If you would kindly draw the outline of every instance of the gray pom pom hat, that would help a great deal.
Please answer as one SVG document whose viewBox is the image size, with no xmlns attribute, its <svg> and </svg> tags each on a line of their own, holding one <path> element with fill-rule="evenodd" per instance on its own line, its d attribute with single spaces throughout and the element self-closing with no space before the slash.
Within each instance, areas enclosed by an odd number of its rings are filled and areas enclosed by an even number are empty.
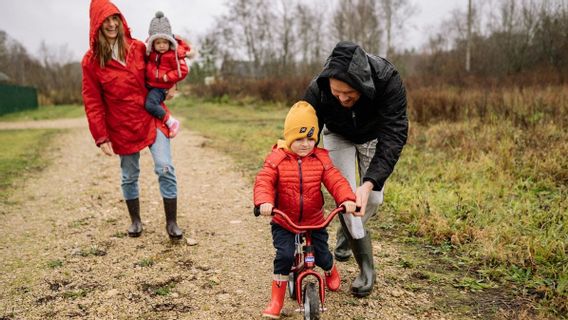
<svg viewBox="0 0 568 320">
<path fill-rule="evenodd" d="M 164 16 L 163 12 L 157 11 L 154 18 L 151 21 L 149 28 L 149 37 L 147 40 L 147 47 L 146 54 L 149 55 L 153 48 L 153 44 L 154 40 L 159 39 L 165 39 L 169 41 L 174 49 L 177 50 L 177 43 L 172 32 L 170 23 L 167 17 Z"/>
<path fill-rule="evenodd" d="M 154 18 L 151 21 L 149 28 L 149 37 L 146 43 L 146 54 L 149 55 L 153 49 L 153 44 L 154 40 L 159 39 L 164 39 L 168 40 L 173 48 L 175 55 L 177 66 L 178 75 L 181 76 L 180 64 L 177 52 L 178 43 L 177 43 L 172 32 L 170 23 L 167 17 L 165 17 L 164 13 L 160 11 L 157 11 Z"/>
</svg>

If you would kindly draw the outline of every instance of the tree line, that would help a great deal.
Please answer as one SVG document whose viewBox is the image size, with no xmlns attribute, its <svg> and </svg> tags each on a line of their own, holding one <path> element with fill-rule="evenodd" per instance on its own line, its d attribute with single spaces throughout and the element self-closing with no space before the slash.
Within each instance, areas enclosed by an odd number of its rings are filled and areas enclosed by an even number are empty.
<svg viewBox="0 0 568 320">
<path fill-rule="evenodd" d="M 291 101 L 300 96 L 307 83 L 321 68 L 333 46 L 340 40 L 350 40 L 360 44 L 369 53 L 384 56 L 395 64 L 411 86 L 433 85 L 482 86 L 508 86 L 544 84 L 565 84 L 568 73 L 568 3 L 564 0 L 469 0 L 470 5 L 454 10 L 429 33 L 428 41 L 420 48 L 408 49 L 406 37 L 420 8 L 411 0 L 228 0 L 226 13 L 217 17 L 213 26 L 197 39 L 193 39 L 200 57 L 191 63 L 192 70 L 187 80 L 198 94 L 219 96 L 248 95 L 267 100 Z M 27 52 L 19 42 L 0 29 L 0 71 L 8 75 L 12 83 L 37 87 L 43 104 L 81 103 L 81 69 L 78 61 L 73 61 L 67 47 L 51 48 L 43 43 L 37 58 Z M 206 77 L 217 79 L 214 85 L 204 86 L 203 82 Z M 235 77 L 239 79 L 239 86 L 232 84 Z"/>
<path fill-rule="evenodd" d="M 408 73 L 414 75 L 439 77 L 442 82 L 461 84 L 468 79 L 477 79 L 481 84 L 506 85 L 565 84 L 568 74 L 568 2 L 564 0 L 502 0 L 492 1 L 469 0 L 472 7 L 452 12 L 451 16 L 442 22 L 438 33 L 430 37 L 424 54 L 419 55 L 403 53 L 399 58 L 403 64 L 413 60 L 414 66 Z"/>
<path fill-rule="evenodd" d="M 440 22 L 436 32 L 431 32 L 423 48 L 405 49 L 406 35 L 419 8 L 411 1 L 375 0 L 314 1 L 296 0 L 229 0 L 227 13 L 217 18 L 215 26 L 201 39 L 202 47 L 201 61 L 194 64 L 197 75 L 193 79 L 199 82 L 203 76 L 216 74 L 226 77 L 236 72 L 228 72 L 222 67 L 234 65 L 234 61 L 248 62 L 238 66 L 248 68 L 251 74 L 261 82 L 274 81 L 276 85 L 284 81 L 306 81 L 320 70 L 332 47 L 340 40 L 349 40 L 361 44 L 367 52 L 383 56 L 395 63 L 406 79 L 414 83 L 467 85 L 472 84 L 489 85 L 505 85 L 564 84 L 568 73 L 568 3 L 564 0 L 469 0 L 469 5 L 452 11 L 448 17 Z M 218 61 L 217 69 L 212 63 Z"/>
<path fill-rule="evenodd" d="M 49 104 L 75 104 L 82 103 L 81 94 L 81 67 L 79 62 L 73 61 L 71 51 L 65 46 L 55 48 L 51 48 L 44 42 L 41 43 L 39 51 L 39 58 L 37 58 L 27 52 L 24 46 L 16 40 L 12 38 L 4 31 L 0 30 L 0 71 L 9 77 L 8 83 L 34 87 L 38 89 L 40 104 L 44 105 Z"/>
</svg>

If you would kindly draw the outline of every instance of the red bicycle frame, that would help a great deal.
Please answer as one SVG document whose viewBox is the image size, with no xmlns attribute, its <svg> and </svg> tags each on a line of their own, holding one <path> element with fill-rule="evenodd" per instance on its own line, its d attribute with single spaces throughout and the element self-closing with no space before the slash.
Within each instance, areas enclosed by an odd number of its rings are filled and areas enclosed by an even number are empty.
<svg viewBox="0 0 568 320">
<path fill-rule="evenodd" d="M 345 211 L 345 207 L 338 207 L 329 213 L 325 221 L 318 225 L 298 225 L 293 222 L 287 214 L 275 208 L 272 211 L 273 215 L 280 215 L 299 235 L 304 237 L 305 241 L 304 249 L 308 248 L 312 248 L 306 252 L 302 251 L 297 253 L 292 271 L 297 273 L 297 277 L 295 281 L 296 300 L 300 306 L 303 306 L 302 293 L 302 281 L 307 277 L 311 275 L 317 279 L 319 286 L 319 293 L 322 311 L 325 298 L 325 287 L 323 277 L 318 273 L 314 271 L 315 265 L 315 258 L 314 251 L 312 245 L 311 231 L 322 229 L 328 226 L 330 222 L 334 219 L 337 214 Z"/>
</svg>

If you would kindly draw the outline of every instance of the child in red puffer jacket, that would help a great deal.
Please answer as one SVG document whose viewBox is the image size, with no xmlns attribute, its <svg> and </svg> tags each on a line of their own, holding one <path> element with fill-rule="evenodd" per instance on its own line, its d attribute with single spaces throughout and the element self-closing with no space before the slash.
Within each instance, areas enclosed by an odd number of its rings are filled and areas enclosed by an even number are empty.
<svg viewBox="0 0 568 320">
<path fill-rule="evenodd" d="M 300 101 L 291 108 L 285 120 L 284 129 L 285 141 L 280 140 L 267 157 L 263 167 L 257 176 L 254 186 L 254 205 L 259 207 L 262 215 L 270 216 L 274 206 L 287 213 L 293 222 L 299 225 L 315 225 L 324 222 L 323 209 L 324 202 L 321 186 L 322 182 L 338 204 L 342 205 L 346 208 L 346 212 L 355 214 L 355 195 L 347 181 L 333 165 L 327 150 L 315 146 L 319 130 L 315 110 L 308 102 Z M 276 250 L 276 256 L 274 260 L 274 274 L 272 284 L 272 297 L 268 306 L 263 312 L 263 317 L 278 318 L 281 312 L 289 274 L 294 261 L 295 236 L 294 229 L 279 216 L 274 216 L 271 225 L 273 244 Z M 328 246 L 328 234 L 325 228 L 312 231 L 312 236 L 316 265 L 325 271 L 326 284 L 329 290 L 338 291 L 340 284 L 340 277 Z"/>
<path fill-rule="evenodd" d="M 175 137 L 179 130 L 179 121 L 171 116 L 161 105 L 165 99 L 167 94 L 167 90 L 171 88 L 179 81 L 183 80 L 188 73 L 189 69 L 185 60 L 191 50 L 188 44 L 178 37 L 173 35 L 169 21 L 160 10 L 155 15 L 150 24 L 149 31 L 149 37 L 147 41 L 147 49 L 148 61 L 146 65 L 146 80 L 149 91 L 146 98 L 145 107 L 148 112 L 155 117 L 164 121 L 170 130 L 170 138 Z"/>
</svg>

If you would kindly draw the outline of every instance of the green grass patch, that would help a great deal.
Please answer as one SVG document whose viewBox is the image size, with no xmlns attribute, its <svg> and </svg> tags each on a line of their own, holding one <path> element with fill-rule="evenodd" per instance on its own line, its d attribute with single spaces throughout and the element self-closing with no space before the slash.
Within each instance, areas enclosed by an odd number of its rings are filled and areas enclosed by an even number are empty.
<svg viewBox="0 0 568 320">
<path fill-rule="evenodd" d="M 152 258 L 144 258 L 142 259 L 136 263 L 135 264 L 136 266 L 143 267 L 149 267 L 153 266 L 155 262 L 154 261 Z"/>
<path fill-rule="evenodd" d="M 9 188 L 15 180 L 22 177 L 28 172 L 38 170 L 44 167 L 46 163 L 41 158 L 41 154 L 51 138 L 59 130 L 0 130 L 0 200 L 5 200 L 9 193 Z"/>
<path fill-rule="evenodd" d="M 66 291 L 63 293 L 63 297 L 67 299 L 76 300 L 74 299 L 82 298 L 87 296 L 87 290 L 83 289 L 79 289 L 75 290 Z"/>
<path fill-rule="evenodd" d="M 112 236 L 113 237 L 121 239 L 126 237 L 128 234 L 126 232 L 120 231 L 115 232 Z"/>
<path fill-rule="evenodd" d="M 48 268 L 53 269 L 59 268 L 63 266 L 63 261 L 59 259 L 55 259 L 47 262 L 47 264 Z"/>
<path fill-rule="evenodd" d="M 154 292 L 155 295 L 160 296 L 167 296 L 171 294 L 173 287 L 171 286 L 165 286 L 163 287 L 157 288 Z"/>
<path fill-rule="evenodd" d="M 21 121 L 42 120 L 46 120 L 68 118 L 76 118 L 85 116 L 85 112 L 83 106 L 75 105 L 59 105 L 57 106 L 41 106 L 37 109 L 29 110 L 18 112 L 11 113 L 0 116 L 0 121 Z"/>
<path fill-rule="evenodd" d="M 198 131 L 208 139 L 208 145 L 231 155 L 237 163 L 249 176 L 253 176 L 262 165 L 264 159 L 278 139 L 283 137 L 283 123 L 289 107 L 266 104 L 243 104 L 231 103 L 219 104 L 179 98 L 170 104 L 174 116 L 178 114 L 186 118 L 183 125 L 192 130 Z"/>
<path fill-rule="evenodd" d="M 97 256 L 105 256 L 107 253 L 106 248 L 103 247 L 96 244 L 94 244 L 90 246 L 91 247 L 81 249 L 77 254 L 78 255 L 82 257 Z"/>
<path fill-rule="evenodd" d="M 477 121 L 438 123 L 423 127 L 412 123 L 409 140 L 395 171 L 386 184 L 385 204 L 381 208 L 381 214 L 368 225 L 377 234 L 391 232 L 406 243 L 429 245 L 433 249 L 432 256 L 440 255 L 450 268 L 474 271 L 473 277 L 464 277 L 454 283 L 456 287 L 472 291 L 487 289 L 505 283 L 516 289 L 517 293 L 537 298 L 553 314 L 566 314 L 568 309 L 568 179 L 568 134 L 560 122 L 535 122 L 522 127 L 517 122 L 499 118 L 494 121 Z M 174 113 L 186 117 L 185 125 L 209 138 L 209 145 L 231 155 L 251 180 L 261 167 L 264 158 L 278 138 L 282 137 L 283 121 L 288 110 L 287 106 L 233 103 L 226 101 L 220 104 L 181 98 L 170 104 Z"/>
</svg>

